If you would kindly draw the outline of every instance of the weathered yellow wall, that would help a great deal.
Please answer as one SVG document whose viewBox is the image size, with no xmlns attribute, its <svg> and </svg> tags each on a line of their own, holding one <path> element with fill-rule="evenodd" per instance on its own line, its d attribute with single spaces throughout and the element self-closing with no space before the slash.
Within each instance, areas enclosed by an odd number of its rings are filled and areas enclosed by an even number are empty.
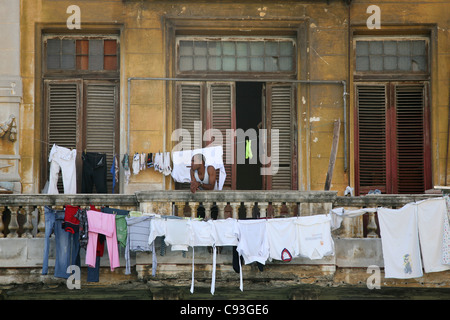
<svg viewBox="0 0 450 320">
<path fill-rule="evenodd" d="M 353 26 L 364 25 L 368 16 L 365 9 L 371 4 L 378 4 L 381 8 L 382 33 L 385 26 L 435 24 L 437 39 L 432 39 L 433 46 L 432 128 L 434 184 L 443 184 L 447 130 L 449 94 L 450 44 L 448 12 L 450 6 L 440 1 L 417 2 L 403 1 L 353 2 L 350 9 L 341 1 L 291 1 L 243 1 L 239 3 L 233 1 L 217 4 L 206 1 L 78 1 L 22 0 L 21 39 L 22 49 L 21 63 L 24 91 L 20 128 L 21 132 L 20 151 L 22 158 L 20 171 L 24 193 L 37 193 L 39 184 L 41 115 L 40 42 L 39 36 L 42 29 L 57 27 L 64 30 L 68 16 L 66 10 L 69 5 L 76 4 L 80 7 L 82 31 L 99 30 L 120 30 L 121 52 L 120 65 L 121 73 L 120 134 L 120 154 L 127 152 L 127 78 L 132 77 L 167 77 L 172 76 L 166 64 L 170 54 L 166 48 L 165 19 L 229 19 L 236 22 L 247 20 L 253 21 L 256 28 L 263 21 L 293 20 L 303 22 L 307 28 L 308 43 L 298 43 L 299 49 L 306 53 L 305 60 L 300 61 L 299 77 L 312 80 L 347 80 L 348 84 L 349 146 L 348 171 L 344 173 L 344 130 L 341 126 L 338 154 L 331 189 L 342 193 L 346 186 L 354 184 L 353 165 L 353 97 L 351 83 L 348 47 L 349 43 L 349 15 Z M 321 190 L 324 186 L 331 148 L 333 122 L 337 119 L 343 120 L 342 85 L 298 85 L 298 118 L 299 190 Z M 171 147 L 170 137 L 174 125 L 170 95 L 166 96 L 166 87 L 162 81 L 131 81 L 131 121 L 130 153 L 163 151 L 165 138 L 167 152 Z M 131 177 L 131 183 L 121 189 L 127 193 L 142 190 L 168 188 L 173 187 L 169 179 L 151 169 Z"/>
</svg>

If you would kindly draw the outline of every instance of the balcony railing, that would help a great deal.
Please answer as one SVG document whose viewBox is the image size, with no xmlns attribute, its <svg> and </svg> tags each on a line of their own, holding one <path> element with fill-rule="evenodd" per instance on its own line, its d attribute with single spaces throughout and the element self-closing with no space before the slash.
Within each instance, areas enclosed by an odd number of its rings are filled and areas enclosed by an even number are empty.
<svg viewBox="0 0 450 320">
<path fill-rule="evenodd" d="M 238 219 L 251 218 L 303 216 L 327 213 L 333 208 L 340 207 L 347 209 L 355 209 L 377 207 L 399 208 L 407 203 L 438 196 L 434 194 L 414 195 L 371 195 L 355 197 L 342 197 L 331 191 L 312 191 L 308 192 L 298 191 L 201 191 L 193 194 L 188 191 L 147 191 L 131 195 L 115 194 L 87 194 L 65 195 L 26 194 L 0 195 L 0 238 L 24 238 L 43 237 L 45 233 L 44 206 L 51 206 L 56 209 L 62 208 L 66 205 L 86 207 L 93 205 L 99 207 L 105 206 L 113 208 L 151 213 L 192 217 L 202 216 L 206 219 L 215 218 L 222 219 L 230 217 Z M 346 219 L 336 235 L 343 238 L 353 238 L 378 237 L 377 219 L 375 213 L 369 213 L 357 218 Z"/>
</svg>

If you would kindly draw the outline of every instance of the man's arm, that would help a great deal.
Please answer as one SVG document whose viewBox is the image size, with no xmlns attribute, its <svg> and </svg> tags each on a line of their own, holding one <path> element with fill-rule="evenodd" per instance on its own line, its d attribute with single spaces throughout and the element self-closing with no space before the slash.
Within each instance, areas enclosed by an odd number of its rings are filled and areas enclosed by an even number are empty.
<svg viewBox="0 0 450 320">
<path fill-rule="evenodd" d="M 190 169 L 191 182 L 190 183 L 190 190 L 192 193 L 196 193 L 195 192 L 198 188 L 200 184 L 201 183 L 197 182 L 194 176 L 194 170 Z"/>
<path fill-rule="evenodd" d="M 216 180 L 216 172 L 213 166 L 209 166 L 208 165 L 207 170 L 209 177 L 209 184 L 201 184 L 202 188 L 206 190 L 213 190 L 215 186 Z"/>
</svg>

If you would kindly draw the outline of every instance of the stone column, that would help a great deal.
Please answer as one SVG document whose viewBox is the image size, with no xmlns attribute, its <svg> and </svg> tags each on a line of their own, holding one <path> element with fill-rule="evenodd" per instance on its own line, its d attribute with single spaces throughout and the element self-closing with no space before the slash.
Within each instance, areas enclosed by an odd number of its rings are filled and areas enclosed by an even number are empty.
<svg viewBox="0 0 450 320">
<path fill-rule="evenodd" d="M 20 106 L 22 95 L 22 83 L 20 69 L 20 0 L 0 0 L 0 134 L 0 191 L 11 191 L 15 193 L 22 193 L 21 179 L 19 175 L 19 164 L 20 157 L 19 153 L 20 125 Z"/>
</svg>

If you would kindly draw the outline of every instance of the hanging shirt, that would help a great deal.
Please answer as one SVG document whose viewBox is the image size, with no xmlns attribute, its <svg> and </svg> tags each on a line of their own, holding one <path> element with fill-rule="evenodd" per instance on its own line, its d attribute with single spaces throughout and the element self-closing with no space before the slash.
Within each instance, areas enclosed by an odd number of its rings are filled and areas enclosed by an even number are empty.
<svg viewBox="0 0 450 320">
<path fill-rule="evenodd" d="M 130 274 L 130 251 L 135 251 L 148 252 L 152 251 L 154 254 L 154 242 L 149 244 L 148 238 L 149 240 L 151 221 L 153 217 L 149 216 L 142 216 L 140 217 L 126 217 L 127 229 L 128 236 L 127 236 L 125 252 L 126 270 L 126 274 Z M 153 260 L 152 266 L 154 271 L 156 269 L 156 264 Z"/>
<path fill-rule="evenodd" d="M 438 272 L 450 269 L 450 266 L 442 264 L 442 254 L 444 239 L 445 217 L 447 214 L 447 208 L 444 198 L 439 198 L 435 199 L 428 199 L 417 203 L 417 217 L 420 245 L 424 270 L 426 273 L 433 272 Z"/>
<path fill-rule="evenodd" d="M 297 231 L 295 220 L 298 218 L 278 218 L 274 219 L 268 219 L 266 228 L 269 245 L 269 259 L 272 259 L 284 261 L 289 261 L 298 254 L 299 250 L 298 246 Z"/>
<path fill-rule="evenodd" d="M 334 254 L 334 242 L 331 233 L 331 217 L 328 215 L 322 214 L 320 215 L 304 216 L 296 218 L 295 223 L 297 227 L 298 242 L 299 248 L 299 255 L 312 259 L 321 259 L 326 256 Z"/>
<path fill-rule="evenodd" d="M 188 225 L 188 219 L 168 219 L 165 223 L 166 225 L 165 240 L 164 240 L 167 245 L 171 245 L 171 250 L 174 251 L 182 250 L 183 251 L 187 251 L 190 244 L 190 237 Z"/>
<path fill-rule="evenodd" d="M 378 215 L 385 270 L 385 278 L 398 278 L 402 279 L 423 277 L 419 241 L 417 215 L 417 207 L 413 204 L 408 204 L 399 209 L 379 208 Z"/>
<path fill-rule="evenodd" d="M 256 220 L 238 220 L 238 234 L 239 242 L 236 250 L 244 259 L 245 264 L 249 264 L 253 262 L 258 262 L 264 265 L 269 256 L 269 246 L 268 239 L 266 233 L 266 219 L 258 219 Z"/>
</svg>

